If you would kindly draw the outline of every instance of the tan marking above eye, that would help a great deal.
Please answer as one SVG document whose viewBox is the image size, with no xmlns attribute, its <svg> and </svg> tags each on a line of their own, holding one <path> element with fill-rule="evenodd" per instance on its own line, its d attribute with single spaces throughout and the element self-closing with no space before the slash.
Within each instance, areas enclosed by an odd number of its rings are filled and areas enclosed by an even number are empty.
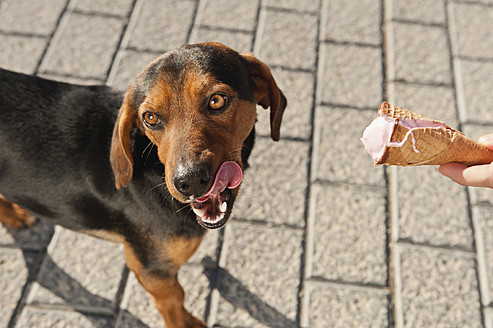
<svg viewBox="0 0 493 328">
<path fill-rule="evenodd" d="M 213 110 L 219 110 L 225 108 L 228 104 L 229 100 L 228 96 L 223 95 L 219 94 L 215 94 L 210 98 L 209 103 L 209 108 Z"/>
</svg>

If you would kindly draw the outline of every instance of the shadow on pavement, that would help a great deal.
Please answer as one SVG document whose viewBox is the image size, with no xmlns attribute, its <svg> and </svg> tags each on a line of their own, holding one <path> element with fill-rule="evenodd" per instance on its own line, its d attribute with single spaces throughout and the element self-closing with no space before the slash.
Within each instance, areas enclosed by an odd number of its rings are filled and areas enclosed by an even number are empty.
<svg viewBox="0 0 493 328">
<path fill-rule="evenodd" d="M 110 300 L 94 294 L 88 291 L 80 282 L 73 278 L 57 265 L 46 251 L 48 245 L 53 234 L 53 226 L 39 221 L 30 228 L 18 230 L 9 228 L 6 229 L 14 241 L 14 245 L 21 248 L 28 271 L 28 280 L 23 289 L 22 297 L 15 310 L 8 324 L 7 328 L 14 328 L 18 320 L 23 307 L 27 300 L 27 293 L 33 283 L 36 282 L 60 299 L 54 307 L 55 310 L 60 303 L 62 309 L 68 307 L 84 316 L 94 327 L 107 328 L 106 324 L 101 326 L 102 322 L 101 317 L 105 316 L 114 321 L 119 311 L 123 312 L 118 315 L 124 317 L 126 321 L 130 322 L 132 327 L 148 327 L 146 324 L 126 310 L 117 309 L 115 304 Z M 33 246 L 30 242 L 29 239 L 37 241 L 36 250 L 33 250 Z M 121 290 L 116 297 L 119 301 L 121 297 Z"/>
<path fill-rule="evenodd" d="M 271 327 L 287 328 L 296 327 L 296 323 L 286 317 L 276 309 L 264 301 L 245 287 L 239 280 L 234 277 L 225 269 L 217 266 L 215 262 L 210 257 L 206 257 L 201 261 L 205 268 L 211 268 L 216 267 L 217 272 L 215 276 L 211 270 L 204 269 L 204 274 L 209 278 L 212 286 L 215 278 L 217 280 L 216 287 L 222 297 L 231 304 L 248 312 L 251 317 L 256 319 L 260 323 L 266 326 Z M 220 327 L 218 324 L 213 327 Z"/>
</svg>

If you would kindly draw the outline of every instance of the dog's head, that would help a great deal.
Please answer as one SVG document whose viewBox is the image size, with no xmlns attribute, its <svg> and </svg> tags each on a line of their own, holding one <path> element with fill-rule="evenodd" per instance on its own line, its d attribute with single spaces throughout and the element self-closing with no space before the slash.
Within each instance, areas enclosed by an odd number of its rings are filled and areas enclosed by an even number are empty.
<svg viewBox="0 0 493 328">
<path fill-rule="evenodd" d="M 242 55 L 218 42 L 192 45 L 186 45 L 159 57 L 149 64 L 127 91 L 114 128 L 110 157 L 117 189 L 128 186 L 133 176 L 134 160 L 132 154 L 132 130 L 136 129 L 150 140 L 157 148 L 158 157 L 165 168 L 165 181 L 170 194 L 182 203 L 190 203 L 200 224 L 207 228 L 223 227 L 229 216 L 242 178 L 242 149 L 247 138 L 253 130 L 256 118 L 256 103 L 270 110 L 271 138 L 279 141 L 281 120 L 287 102 L 267 66 L 249 53 Z"/>
</svg>

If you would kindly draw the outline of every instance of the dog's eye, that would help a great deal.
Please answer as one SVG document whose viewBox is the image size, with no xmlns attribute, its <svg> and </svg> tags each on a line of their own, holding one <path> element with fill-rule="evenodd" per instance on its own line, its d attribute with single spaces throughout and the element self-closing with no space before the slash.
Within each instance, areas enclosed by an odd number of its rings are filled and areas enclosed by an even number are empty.
<svg viewBox="0 0 493 328">
<path fill-rule="evenodd" d="M 151 112 L 145 112 L 143 115 L 143 119 L 146 124 L 151 127 L 154 127 L 160 124 L 160 120 L 157 115 Z"/>
<path fill-rule="evenodd" d="M 210 97 L 209 102 L 209 109 L 215 111 L 223 110 L 227 108 L 231 99 L 228 96 L 220 94 L 215 94 Z"/>
</svg>

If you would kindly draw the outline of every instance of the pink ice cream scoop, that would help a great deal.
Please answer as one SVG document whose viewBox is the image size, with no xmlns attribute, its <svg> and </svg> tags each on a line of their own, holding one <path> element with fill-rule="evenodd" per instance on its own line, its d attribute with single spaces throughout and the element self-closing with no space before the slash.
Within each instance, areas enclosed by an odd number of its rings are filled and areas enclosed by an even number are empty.
<svg viewBox="0 0 493 328">
<path fill-rule="evenodd" d="M 386 150 L 390 147 L 401 148 L 410 136 L 412 139 L 412 144 L 414 152 L 418 153 L 422 152 L 416 147 L 416 139 L 413 132 L 417 129 L 429 128 L 430 129 L 447 128 L 447 126 L 441 122 L 430 120 L 416 120 L 408 118 L 402 118 L 398 119 L 387 116 L 381 116 L 379 115 L 364 131 L 361 139 L 366 150 L 372 157 L 376 164 L 380 164 Z M 399 125 L 408 131 L 401 140 L 397 141 L 390 141 L 397 125 Z"/>
<path fill-rule="evenodd" d="M 421 165 L 440 165 L 452 162 L 460 163 L 468 166 L 493 162 L 493 153 L 483 145 L 467 137 L 462 133 L 439 121 L 433 120 L 390 104 L 383 102 L 379 108 L 377 117 L 364 131 L 361 139 L 366 150 L 373 159 L 375 164 L 408 166 Z"/>
</svg>

